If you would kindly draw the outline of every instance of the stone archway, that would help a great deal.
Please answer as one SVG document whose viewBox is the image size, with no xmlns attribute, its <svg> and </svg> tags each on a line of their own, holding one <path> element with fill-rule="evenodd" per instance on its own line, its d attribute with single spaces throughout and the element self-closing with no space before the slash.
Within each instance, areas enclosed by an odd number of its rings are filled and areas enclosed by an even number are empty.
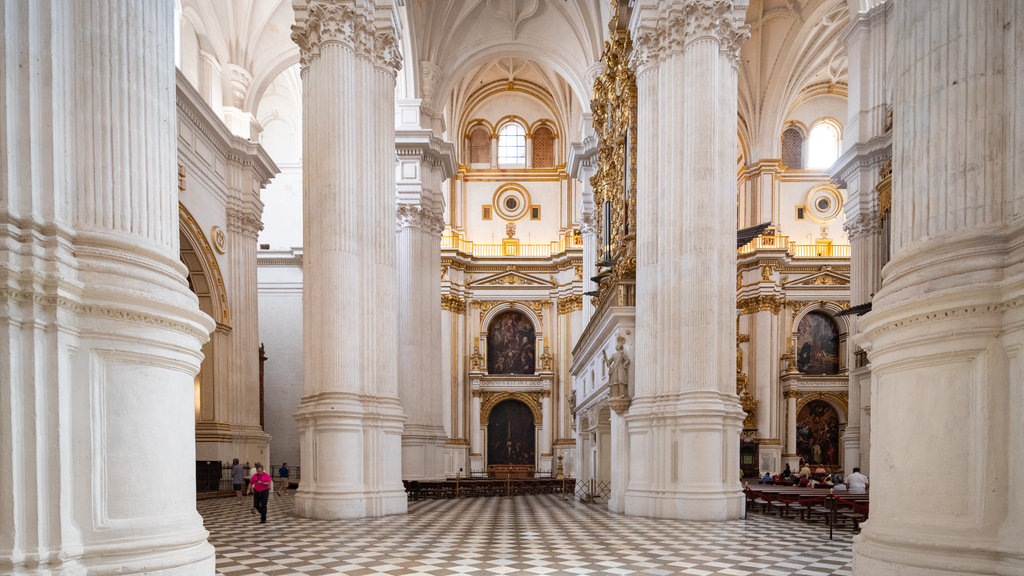
<svg viewBox="0 0 1024 576">
<path fill-rule="evenodd" d="M 524 402 L 514 399 L 507 399 L 494 406 L 490 413 L 487 426 L 487 461 L 488 469 L 504 468 L 510 470 L 514 468 L 523 468 L 534 469 L 536 460 L 536 427 L 532 410 Z"/>
</svg>

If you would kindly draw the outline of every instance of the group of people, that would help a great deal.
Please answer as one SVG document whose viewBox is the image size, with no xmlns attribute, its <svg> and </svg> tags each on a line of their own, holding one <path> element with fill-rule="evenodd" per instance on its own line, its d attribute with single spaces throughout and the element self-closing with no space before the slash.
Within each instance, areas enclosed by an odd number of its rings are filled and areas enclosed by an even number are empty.
<svg viewBox="0 0 1024 576">
<path fill-rule="evenodd" d="M 237 504 L 242 504 L 243 484 L 246 496 L 251 493 L 253 497 L 253 502 L 250 512 L 253 514 L 260 513 L 260 523 L 266 523 L 267 507 L 270 492 L 273 487 L 273 480 L 270 474 L 265 472 L 262 464 L 257 462 L 249 479 L 245 478 L 244 468 L 236 457 L 232 462 L 231 475 L 233 487 L 236 494 Z M 279 469 L 279 477 L 280 485 L 276 493 L 280 496 L 288 489 L 290 480 L 290 472 L 287 463 L 283 463 Z"/>
<path fill-rule="evenodd" d="M 821 469 L 813 474 L 805 462 L 801 462 L 801 468 L 797 474 L 792 471 L 790 465 L 786 464 L 782 473 L 776 475 L 766 472 L 761 479 L 761 484 L 789 484 L 794 483 L 800 487 L 817 487 L 822 486 L 831 488 L 835 490 L 845 490 L 852 494 L 866 494 L 869 486 L 869 479 L 861 473 L 859 467 L 853 468 L 853 472 L 844 478 L 842 469 L 835 473 L 828 473 Z"/>
</svg>

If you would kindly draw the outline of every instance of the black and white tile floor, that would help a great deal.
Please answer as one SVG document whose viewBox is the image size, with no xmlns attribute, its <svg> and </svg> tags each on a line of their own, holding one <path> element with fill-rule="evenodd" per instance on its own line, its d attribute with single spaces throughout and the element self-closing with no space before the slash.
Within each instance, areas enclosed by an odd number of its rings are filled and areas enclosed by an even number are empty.
<svg viewBox="0 0 1024 576">
<path fill-rule="evenodd" d="M 560 576 L 596 575 L 795 576 L 851 575 L 851 536 L 848 530 L 838 531 L 830 543 L 826 526 L 754 514 L 745 520 L 716 523 L 698 523 L 630 517 L 614 514 L 596 506 L 563 501 L 556 495 L 409 502 L 409 514 L 375 519 L 324 521 L 301 519 L 293 516 L 293 492 L 281 497 L 271 496 L 267 525 L 249 513 L 249 499 L 242 506 L 227 498 L 201 501 L 197 504 L 217 553 L 217 573 L 224 576 L 275 575 L 383 575 L 400 576 L 493 575 Z"/>
</svg>

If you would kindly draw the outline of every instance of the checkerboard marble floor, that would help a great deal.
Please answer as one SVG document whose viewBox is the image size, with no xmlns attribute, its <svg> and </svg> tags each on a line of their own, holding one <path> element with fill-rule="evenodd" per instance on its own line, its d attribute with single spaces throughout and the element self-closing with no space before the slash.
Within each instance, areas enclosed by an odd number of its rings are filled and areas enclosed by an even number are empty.
<svg viewBox="0 0 1024 576">
<path fill-rule="evenodd" d="M 830 543 L 826 526 L 754 514 L 744 520 L 716 523 L 698 523 L 630 517 L 614 514 L 598 506 L 563 501 L 556 495 L 409 502 L 409 514 L 375 519 L 327 521 L 299 519 L 293 513 L 293 493 L 271 497 L 267 525 L 249 512 L 250 499 L 240 506 L 227 498 L 200 501 L 197 505 L 217 552 L 216 570 L 222 576 L 275 575 L 386 575 L 397 576 L 496 575 L 555 576 L 602 575 L 789 576 L 851 575 L 851 536 L 848 530 L 838 531 Z"/>
</svg>

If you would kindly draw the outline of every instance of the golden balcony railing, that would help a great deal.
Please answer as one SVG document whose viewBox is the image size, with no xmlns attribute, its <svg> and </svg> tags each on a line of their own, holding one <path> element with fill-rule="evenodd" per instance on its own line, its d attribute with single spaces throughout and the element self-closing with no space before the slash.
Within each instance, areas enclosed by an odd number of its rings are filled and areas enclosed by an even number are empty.
<svg viewBox="0 0 1024 576">
<path fill-rule="evenodd" d="M 851 247 L 847 244 L 835 244 L 830 240 L 819 240 L 813 244 L 799 244 L 790 241 L 788 236 L 759 236 L 737 250 L 739 255 L 749 254 L 756 251 L 779 250 L 784 250 L 796 257 L 803 258 L 851 258 Z"/>
<path fill-rule="evenodd" d="M 443 234 L 441 241 L 441 250 L 456 250 L 476 257 L 489 258 L 514 257 L 525 258 L 548 258 L 573 248 L 582 249 L 582 236 L 566 236 L 559 240 L 543 244 L 528 244 L 520 243 L 518 239 L 505 239 L 499 244 L 484 244 L 466 240 L 456 234 Z"/>
</svg>

